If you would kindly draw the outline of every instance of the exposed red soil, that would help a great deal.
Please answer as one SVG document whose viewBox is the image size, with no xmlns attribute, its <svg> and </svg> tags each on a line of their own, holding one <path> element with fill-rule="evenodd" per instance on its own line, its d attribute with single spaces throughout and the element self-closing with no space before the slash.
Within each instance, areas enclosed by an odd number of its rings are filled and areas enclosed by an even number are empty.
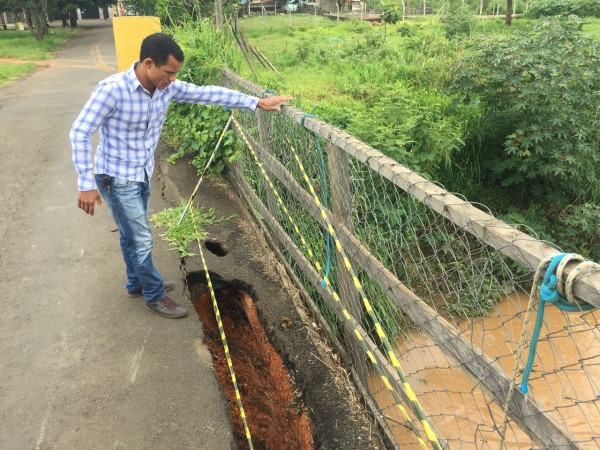
<svg viewBox="0 0 600 450">
<path fill-rule="evenodd" d="M 281 358 L 269 342 L 250 295 L 242 291 L 230 289 L 217 290 L 217 301 L 236 377 L 252 438 L 254 449 L 301 450 L 314 448 L 311 426 L 305 409 L 300 403 Z M 238 448 L 248 448 L 248 443 L 245 435 L 231 378 L 216 321 L 210 293 L 207 289 L 193 304 L 204 326 L 204 341 L 211 352 L 217 377 L 228 399 L 234 435 Z"/>
</svg>

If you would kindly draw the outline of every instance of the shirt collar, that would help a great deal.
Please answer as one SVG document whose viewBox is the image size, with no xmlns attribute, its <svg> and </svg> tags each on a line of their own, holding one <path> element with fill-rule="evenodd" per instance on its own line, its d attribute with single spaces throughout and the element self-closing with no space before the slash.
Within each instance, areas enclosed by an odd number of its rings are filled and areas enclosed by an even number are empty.
<svg viewBox="0 0 600 450">
<path fill-rule="evenodd" d="M 135 61 L 130 68 L 125 71 L 125 78 L 129 88 L 130 92 L 137 91 L 138 87 L 145 91 L 144 87 L 143 87 L 138 78 L 135 72 L 135 68 L 139 61 Z"/>
</svg>

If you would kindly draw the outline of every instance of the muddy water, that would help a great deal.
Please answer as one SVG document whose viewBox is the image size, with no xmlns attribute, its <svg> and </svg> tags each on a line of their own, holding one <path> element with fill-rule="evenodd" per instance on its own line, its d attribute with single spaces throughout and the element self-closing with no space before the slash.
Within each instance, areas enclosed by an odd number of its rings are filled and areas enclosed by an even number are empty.
<svg viewBox="0 0 600 450">
<path fill-rule="evenodd" d="M 529 385 L 530 393 L 554 420 L 566 428 L 583 448 L 599 448 L 600 442 L 600 312 L 565 313 L 553 306 L 545 306 L 545 319 L 537 349 L 537 356 Z M 500 438 L 495 428 L 500 426 L 503 416 L 503 408 L 495 403 L 490 393 L 481 389 L 456 361 L 446 356 L 433 342 L 425 332 L 411 331 L 396 343 L 397 356 L 409 381 L 429 419 L 452 448 L 498 448 Z M 515 294 L 504 299 L 487 318 L 460 321 L 457 326 L 463 336 L 497 362 L 512 379 L 516 350 L 519 345 L 524 315 L 528 302 L 528 296 Z M 388 418 L 398 443 L 404 448 L 418 448 L 414 434 L 409 430 L 378 376 L 370 376 L 369 385 L 384 413 Z M 510 422 L 504 443 L 507 448 L 531 448 L 533 444 L 527 435 L 515 422 Z M 526 361 L 528 349 L 526 345 L 522 357 L 521 369 Z M 535 310 L 531 312 L 529 334 L 533 328 Z M 519 371 L 517 383 L 522 379 Z"/>
</svg>

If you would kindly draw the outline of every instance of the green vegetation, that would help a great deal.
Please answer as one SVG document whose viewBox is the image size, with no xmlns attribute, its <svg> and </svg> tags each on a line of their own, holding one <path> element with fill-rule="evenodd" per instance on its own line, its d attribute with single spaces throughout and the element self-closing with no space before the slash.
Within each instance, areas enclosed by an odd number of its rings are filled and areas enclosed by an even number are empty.
<svg viewBox="0 0 600 450">
<path fill-rule="evenodd" d="M 176 207 L 169 208 L 151 216 L 150 219 L 157 227 L 161 227 L 165 229 L 164 233 L 160 234 L 170 246 L 170 249 L 178 252 L 183 257 L 197 255 L 187 248 L 196 241 L 202 241 L 206 239 L 207 235 L 204 229 L 205 226 L 218 223 L 226 220 L 230 220 L 234 217 L 222 218 L 216 218 L 215 213 L 213 209 L 207 211 L 190 206 L 182 223 L 178 225 L 179 219 L 186 205 L 187 204 L 183 203 Z"/>
<path fill-rule="evenodd" d="M 53 52 L 59 49 L 65 41 L 74 35 L 75 31 L 64 28 L 52 28 L 50 33 L 45 41 L 37 41 L 33 35 L 26 31 L 9 30 L 0 32 L 0 58 L 13 59 L 16 61 L 0 61 L 0 85 L 6 84 L 19 76 L 32 72 L 36 69 L 36 64 L 27 61 L 37 61 L 51 58 Z"/>
<path fill-rule="evenodd" d="M 501 19 L 480 20 L 459 8 L 449 9 L 439 15 L 392 23 L 396 18 L 392 7 L 386 28 L 359 21 L 337 22 L 311 15 L 293 15 L 291 27 L 285 15 L 247 18 L 239 22 L 250 42 L 261 50 L 278 69 L 279 74 L 255 64 L 255 75 L 231 47 L 227 31 L 218 33 L 200 26 L 197 53 L 211 55 L 191 70 L 200 73 L 218 63 L 241 69 L 243 75 L 268 88 L 294 95 L 298 106 L 355 135 L 396 160 L 476 202 L 486 204 L 504 221 L 525 224 L 542 238 L 549 239 L 569 251 L 577 251 L 592 259 L 600 260 L 600 189 L 598 139 L 595 135 L 600 91 L 599 19 L 590 18 L 517 19 L 509 29 Z M 437 256 L 433 267 L 424 268 L 435 273 L 456 266 L 458 279 L 448 281 L 459 288 L 461 298 L 445 298 L 447 311 L 460 316 L 481 315 L 506 291 L 511 274 L 501 270 L 490 280 L 468 279 L 469 268 L 480 264 L 485 267 L 493 257 L 483 253 L 479 259 L 462 253 L 474 243 L 431 232 L 436 220 L 414 217 L 414 206 L 395 203 L 381 206 L 382 220 L 394 216 L 389 211 L 405 212 L 397 226 L 398 249 L 404 239 L 417 254 Z M 180 138 L 187 133 L 185 121 L 200 116 L 210 129 L 191 135 L 186 147 L 193 151 L 194 139 L 204 142 L 197 151 L 209 154 L 227 115 L 219 119 L 216 112 L 206 117 L 200 112 L 182 110 L 183 117 L 170 116 Z M 369 201 L 356 212 L 365 230 L 379 221 L 378 209 Z M 385 296 L 373 293 L 373 301 L 385 319 L 396 314 L 385 303 Z M 305 237 L 320 251 L 324 245 L 321 233 L 312 234 L 308 224 Z M 363 198 L 385 195 L 387 186 L 364 186 L 374 192 L 360 192 Z M 383 247 L 379 255 L 389 268 L 396 264 L 387 249 Z M 211 53 L 215 42 L 225 49 L 225 57 Z M 380 239 L 369 244 L 375 253 L 387 243 Z M 419 280 L 420 274 L 406 272 L 401 278 Z M 256 188 L 262 193 L 262 182 L 257 175 Z M 233 158 L 238 154 L 232 147 L 227 155 Z M 184 31 L 195 37 L 196 31 L 189 28 Z M 394 271 L 410 270 L 397 266 Z M 371 233 L 361 237 L 367 242 Z"/>
<path fill-rule="evenodd" d="M 470 52 L 458 57 L 453 72 L 453 91 L 460 93 L 464 104 L 476 103 L 482 107 L 481 122 L 495 125 L 488 128 L 484 136 L 486 146 L 471 145 L 468 161 L 481 167 L 481 185 L 498 186 L 497 192 L 510 196 L 510 201 L 495 201 L 493 205 L 522 211 L 539 206 L 546 209 L 544 220 L 549 233 L 558 238 L 558 243 L 599 258 L 598 232 L 585 233 L 581 212 L 583 207 L 593 224 L 600 223 L 597 207 L 600 203 L 600 140 L 596 131 L 599 125 L 598 106 L 600 99 L 600 43 L 580 32 L 581 21 L 575 17 L 566 20 L 554 19 L 541 22 L 526 32 L 515 32 L 500 38 L 482 37 Z M 571 234 L 574 227 L 579 229 L 579 238 Z"/>
<path fill-rule="evenodd" d="M 219 68 L 228 67 L 238 71 L 241 57 L 233 45 L 231 36 L 227 31 L 221 32 L 215 29 L 209 19 L 196 22 L 188 22 L 172 30 L 173 35 L 184 51 L 186 56 L 185 64 L 179 78 L 185 81 L 206 85 L 216 83 L 220 76 Z M 177 104 L 170 107 L 167 118 L 163 137 L 179 150 L 168 159 L 172 164 L 186 153 L 193 154 L 193 163 L 200 173 L 204 169 L 222 131 L 229 115 L 223 108 L 185 104 Z M 230 129 L 226 134 L 214 164 L 210 170 L 220 172 L 224 169 L 224 158 L 232 162 L 240 154 L 234 147 L 233 133 Z"/>
<path fill-rule="evenodd" d="M 51 28 L 50 32 L 44 41 L 38 41 L 27 31 L 22 31 L 12 30 L 0 32 L 0 58 L 11 58 L 27 60 L 42 60 L 51 58 L 54 51 L 60 49 L 64 42 L 77 32 L 68 28 Z"/>
<path fill-rule="evenodd" d="M 576 15 L 580 17 L 600 17 L 600 3 L 596 0 L 538 0 L 527 13 L 527 16 L 533 18 L 552 17 L 560 15 L 567 16 L 572 15 Z"/>
<path fill-rule="evenodd" d="M 64 26 L 70 25 L 74 28 L 77 24 L 77 9 L 81 9 L 82 11 L 100 7 L 107 7 L 114 3 L 110 0 L 0 0 L 0 11 L 14 13 L 19 21 L 26 23 L 29 29 L 28 33 L 35 37 L 36 40 L 43 41 L 52 31 L 49 25 L 49 20 L 61 19 Z"/>
<path fill-rule="evenodd" d="M 0 63 L 0 85 L 3 85 L 20 76 L 31 72 L 35 70 L 36 66 L 34 63 Z"/>
</svg>

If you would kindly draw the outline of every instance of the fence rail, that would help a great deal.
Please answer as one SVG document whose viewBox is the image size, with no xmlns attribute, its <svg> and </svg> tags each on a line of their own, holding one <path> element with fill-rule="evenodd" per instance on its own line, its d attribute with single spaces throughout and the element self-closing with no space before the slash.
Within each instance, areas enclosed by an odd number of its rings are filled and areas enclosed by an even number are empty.
<svg viewBox="0 0 600 450">
<path fill-rule="evenodd" d="M 378 405 L 376 413 L 384 428 L 390 428 L 399 446 L 418 445 L 413 437 L 405 437 L 392 402 L 378 378 L 369 376 L 372 370 L 356 336 L 330 290 L 320 287 L 324 276 L 306 256 L 304 233 L 327 262 L 336 289 L 365 339 L 367 347 L 414 416 L 419 414 L 410 402 L 410 392 L 417 390 L 435 434 L 445 448 L 469 446 L 496 448 L 495 443 L 519 449 L 525 440 L 543 448 L 587 448 L 598 444 L 600 377 L 600 342 L 596 312 L 578 313 L 576 320 L 562 312 L 545 321 L 546 336 L 540 341 L 545 353 L 539 357 L 532 383 L 534 390 L 528 399 L 518 390 L 510 391 L 516 378 L 512 372 L 517 348 L 526 346 L 517 340 L 527 323 L 528 307 L 516 300 L 490 302 L 488 315 L 465 317 L 447 312 L 469 300 L 475 307 L 493 297 L 498 301 L 500 289 L 511 295 L 526 292 L 533 273 L 547 257 L 560 253 L 557 249 L 506 224 L 392 160 L 356 138 L 293 107 L 284 107 L 282 115 L 241 114 L 244 133 L 293 215 L 295 211 L 299 224 L 292 227 L 279 209 L 273 193 L 249 159 L 236 165 L 232 171 L 235 184 L 266 226 L 288 264 L 318 307 L 336 324 L 332 338 L 342 342 L 358 381 L 369 388 L 368 396 Z M 327 222 L 290 156 L 290 146 L 296 147 L 309 171 L 309 178 L 320 187 L 323 205 L 331 194 L 327 215 L 351 264 L 359 269 L 362 283 L 372 297 L 381 317 L 396 318 L 387 321 L 389 329 L 403 333 L 396 349 L 403 364 L 409 365 L 408 380 L 419 388 L 408 388 L 391 366 L 375 330 L 363 310 L 338 248 L 331 250 Z M 577 278 L 574 295 L 592 305 L 600 306 L 600 271 L 588 270 Z M 223 70 L 224 84 L 262 97 L 264 90 L 227 69 Z M 500 432 L 505 408 L 508 413 L 508 436 Z M 454 420 L 447 408 L 461 411 Z M 566 266 L 566 275 L 575 269 L 575 263 Z M 421 425 L 414 434 L 425 436 Z M 503 343 L 497 336 L 498 330 L 505 335 Z M 501 311 L 507 305 L 512 312 Z M 572 378 L 575 370 L 581 378 Z"/>
</svg>

